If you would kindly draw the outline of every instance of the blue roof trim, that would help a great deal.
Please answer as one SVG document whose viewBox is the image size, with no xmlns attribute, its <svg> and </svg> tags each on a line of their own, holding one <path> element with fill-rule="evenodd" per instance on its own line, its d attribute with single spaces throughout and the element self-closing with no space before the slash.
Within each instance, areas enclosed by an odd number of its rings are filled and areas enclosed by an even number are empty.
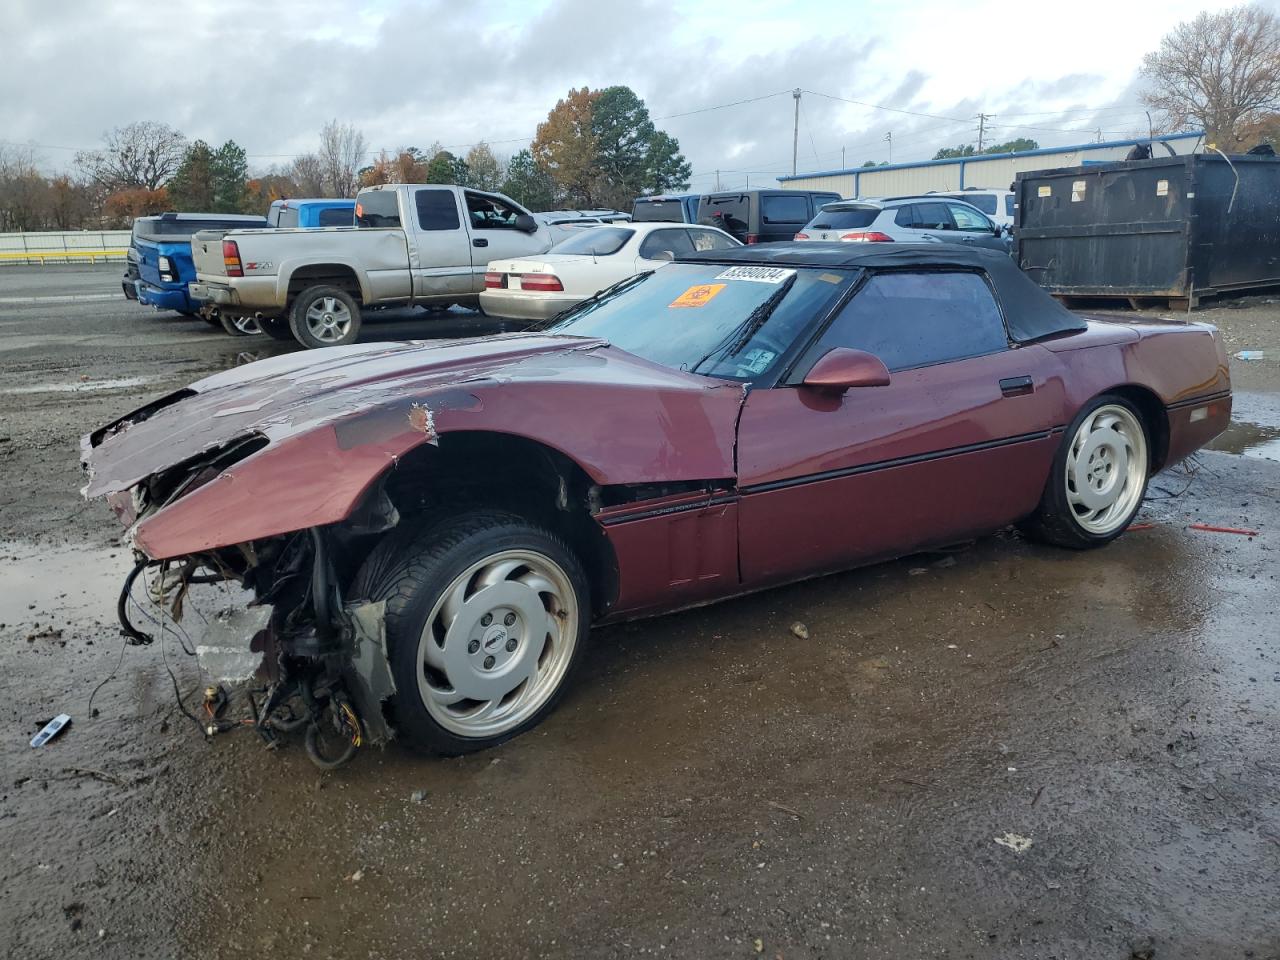
<svg viewBox="0 0 1280 960">
<path fill-rule="evenodd" d="M 1133 146 L 1150 142 L 1173 141 L 1204 137 L 1203 132 L 1188 131 L 1154 138 L 1141 138 L 1042 148 L 1026 151 L 998 154 L 977 154 L 965 157 L 908 162 L 878 166 L 839 169 L 776 177 L 778 183 L 810 179 L 815 177 L 838 176 L 862 173 L 1005 159 Z"/>
</svg>

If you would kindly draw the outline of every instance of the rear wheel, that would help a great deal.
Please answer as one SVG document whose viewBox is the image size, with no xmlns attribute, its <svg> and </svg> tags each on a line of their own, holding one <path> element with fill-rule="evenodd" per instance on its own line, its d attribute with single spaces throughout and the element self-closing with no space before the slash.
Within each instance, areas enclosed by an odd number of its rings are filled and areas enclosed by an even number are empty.
<svg viewBox="0 0 1280 960">
<path fill-rule="evenodd" d="M 321 285 L 305 289 L 295 300 L 289 314 L 289 323 L 294 337 L 307 348 L 317 348 L 350 344 L 357 338 L 361 322 L 360 309 L 354 298 L 344 290 L 333 286 Z"/>
<path fill-rule="evenodd" d="M 1086 406 L 1071 424 L 1056 455 L 1048 483 L 1036 512 L 1022 524 L 1024 531 L 1038 539 L 1061 546 L 1078 549 L 1101 546 L 1116 538 L 1132 521 L 1144 497 L 1150 471 L 1150 439 L 1140 412 L 1125 398 L 1115 395 L 1102 395 Z"/>
<path fill-rule="evenodd" d="M 262 332 L 257 319 L 251 315 L 234 315 L 220 310 L 219 315 L 219 322 L 225 332 L 232 336 L 248 336 L 257 335 Z"/>
<path fill-rule="evenodd" d="M 373 552 L 356 578 L 352 595 L 386 603 L 385 621 L 395 688 L 394 712 L 399 733 L 413 746 L 439 754 L 456 755 L 494 746 L 536 725 L 551 711 L 563 693 L 584 648 L 589 629 L 589 597 L 585 573 L 571 549 L 555 535 L 510 513 L 484 510 L 465 514 L 384 542 Z"/>
</svg>

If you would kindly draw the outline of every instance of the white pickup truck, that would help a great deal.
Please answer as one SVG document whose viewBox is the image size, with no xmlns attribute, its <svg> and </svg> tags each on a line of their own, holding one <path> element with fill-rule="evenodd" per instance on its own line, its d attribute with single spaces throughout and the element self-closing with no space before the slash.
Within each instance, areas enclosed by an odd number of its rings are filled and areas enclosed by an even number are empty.
<svg viewBox="0 0 1280 960">
<path fill-rule="evenodd" d="M 314 229 L 256 229 L 197 232 L 191 242 L 197 277 L 189 286 L 190 296 L 233 318 L 256 318 L 264 332 L 279 339 L 295 338 L 308 348 L 350 344 L 358 336 L 362 311 L 372 307 L 477 305 L 488 261 L 545 253 L 560 236 L 506 196 L 453 186 L 401 184 L 370 187 L 356 195 L 355 226 Z"/>
</svg>

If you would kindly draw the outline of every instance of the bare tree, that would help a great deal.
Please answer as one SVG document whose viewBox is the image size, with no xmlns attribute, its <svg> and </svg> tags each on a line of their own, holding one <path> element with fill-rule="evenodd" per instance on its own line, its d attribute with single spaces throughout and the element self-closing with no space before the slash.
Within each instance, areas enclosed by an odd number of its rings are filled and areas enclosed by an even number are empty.
<svg viewBox="0 0 1280 960">
<path fill-rule="evenodd" d="M 464 159 L 468 169 L 468 182 L 470 186 L 487 191 L 498 191 L 506 175 L 505 165 L 500 162 L 486 143 L 480 142 L 470 149 Z"/>
<path fill-rule="evenodd" d="M 1197 124 L 1204 129 L 1207 141 L 1226 149 L 1236 147 L 1241 128 L 1257 121 L 1261 115 L 1280 107 L 1280 17 L 1252 3 L 1216 13 L 1201 12 L 1195 19 L 1181 24 L 1162 39 L 1159 49 L 1144 56 L 1141 72 L 1150 86 L 1142 97 L 1147 104 L 1165 113 L 1175 125 Z"/>
<path fill-rule="evenodd" d="M 151 121 L 143 121 L 116 128 L 104 135 L 105 147 L 101 150 L 79 152 L 74 160 L 84 173 L 109 191 L 138 188 L 153 192 L 165 184 L 179 168 L 188 146 L 183 134 L 165 124 Z"/>
<path fill-rule="evenodd" d="M 312 152 L 295 157 L 286 174 L 294 183 L 298 196 L 309 197 L 325 196 L 325 176 L 321 158 Z"/>
<path fill-rule="evenodd" d="M 346 198 L 354 195 L 358 182 L 357 172 L 366 150 L 366 142 L 362 133 L 350 124 L 340 124 L 335 118 L 322 128 L 320 146 L 318 154 L 325 183 L 334 196 Z"/>
</svg>

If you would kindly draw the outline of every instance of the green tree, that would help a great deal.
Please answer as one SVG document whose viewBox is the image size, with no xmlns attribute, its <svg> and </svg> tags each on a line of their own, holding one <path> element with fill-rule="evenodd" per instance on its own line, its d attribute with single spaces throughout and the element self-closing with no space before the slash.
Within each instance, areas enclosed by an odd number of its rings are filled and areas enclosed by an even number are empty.
<svg viewBox="0 0 1280 960">
<path fill-rule="evenodd" d="M 1009 141 L 989 146 L 982 151 L 983 154 L 999 154 L 1030 151 L 1040 148 L 1038 142 L 1028 138 L 1016 138 Z"/>
<path fill-rule="evenodd" d="M 425 182 L 439 184 L 451 184 L 464 186 L 468 184 L 468 172 L 466 162 L 446 150 L 439 150 L 433 156 L 426 169 L 426 177 Z"/>
<path fill-rule="evenodd" d="M 935 154 L 933 158 L 935 160 L 952 159 L 972 156 L 976 153 L 976 149 L 973 144 L 963 144 L 956 147 L 941 148 Z"/>
<path fill-rule="evenodd" d="M 556 182 L 551 176 L 535 159 L 531 151 L 525 148 L 512 156 L 507 165 L 506 176 L 501 185 L 501 192 L 505 194 L 531 210 L 538 211 L 551 209 L 556 202 Z"/>
<path fill-rule="evenodd" d="M 656 193 L 663 193 L 687 189 L 690 183 L 691 165 L 680 152 L 678 141 L 663 131 L 657 130 L 650 139 L 646 169 L 646 178 L 643 184 L 645 190 Z M 624 199 L 624 209 L 629 209 L 631 201 L 635 199 L 633 195 Z"/>
<path fill-rule="evenodd" d="M 208 212 L 214 209 L 215 196 L 214 173 L 214 153 L 204 140 L 196 140 L 187 150 L 168 188 L 169 197 L 176 210 L 183 212 Z"/>
<path fill-rule="evenodd" d="M 244 211 L 246 204 L 246 185 L 248 174 L 247 156 L 243 148 L 230 139 L 212 154 L 211 168 L 213 191 L 213 212 L 239 213 Z"/>
</svg>

